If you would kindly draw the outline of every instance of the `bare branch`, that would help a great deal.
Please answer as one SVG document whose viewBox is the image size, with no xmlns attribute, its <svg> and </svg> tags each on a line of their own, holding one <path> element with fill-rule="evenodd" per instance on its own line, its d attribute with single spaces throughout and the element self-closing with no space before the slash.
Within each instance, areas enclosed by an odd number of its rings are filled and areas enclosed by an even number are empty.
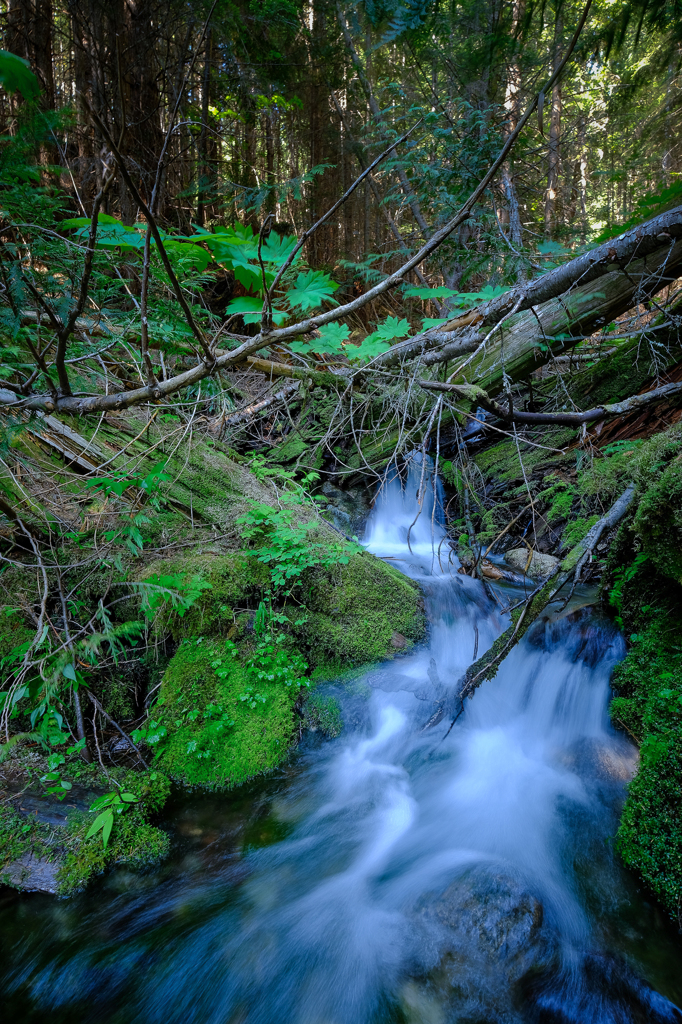
<svg viewBox="0 0 682 1024">
<path fill-rule="evenodd" d="M 212 367 L 214 358 L 210 345 L 203 331 L 196 322 L 172 267 L 155 219 L 131 178 L 121 154 L 101 118 L 88 103 L 87 98 L 83 96 L 84 102 L 88 105 L 90 113 L 109 146 L 123 178 L 127 186 L 144 215 L 157 245 L 162 262 L 170 281 L 177 300 L 182 309 L 188 324 L 204 353 L 205 358 Z"/>
<path fill-rule="evenodd" d="M 420 381 L 420 386 L 426 391 L 451 392 L 480 406 L 506 422 L 522 425 L 579 425 L 592 421 L 601 421 L 621 416 L 654 403 L 666 400 L 682 393 L 682 382 L 674 382 L 644 393 L 632 396 L 620 402 L 602 405 L 583 412 L 564 412 L 550 413 L 523 412 L 508 408 L 491 399 L 487 392 L 475 385 L 464 385 L 450 384 L 433 381 Z"/>
</svg>

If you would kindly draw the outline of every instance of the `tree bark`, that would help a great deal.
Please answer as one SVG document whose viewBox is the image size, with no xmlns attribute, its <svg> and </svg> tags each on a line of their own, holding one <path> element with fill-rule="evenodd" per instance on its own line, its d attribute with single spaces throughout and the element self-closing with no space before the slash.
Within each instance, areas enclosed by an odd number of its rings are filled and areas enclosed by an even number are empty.
<svg viewBox="0 0 682 1024">
<path fill-rule="evenodd" d="M 484 328 L 478 331 L 479 350 L 466 359 L 453 379 L 455 383 L 473 381 L 492 395 L 501 391 L 505 377 L 513 381 L 524 379 L 534 370 L 550 361 L 556 355 L 576 345 L 581 336 L 590 334 L 676 280 L 682 270 L 682 239 L 660 248 L 645 258 L 632 260 L 621 269 L 611 270 L 597 280 L 571 289 L 540 305 L 511 316 L 504 324 L 499 322 L 488 342 L 484 341 L 491 332 Z M 436 361 L 436 353 L 432 353 L 431 360 Z"/>
<path fill-rule="evenodd" d="M 557 81 L 552 88 L 548 151 L 548 172 L 544 214 L 544 231 L 547 238 L 551 237 L 555 232 L 557 225 L 558 187 L 561 164 L 561 130 L 562 96 L 561 82 Z M 554 41 L 554 57 L 553 64 L 555 69 L 561 58 L 563 27 L 563 0 L 556 0 L 556 7 Z"/>
</svg>

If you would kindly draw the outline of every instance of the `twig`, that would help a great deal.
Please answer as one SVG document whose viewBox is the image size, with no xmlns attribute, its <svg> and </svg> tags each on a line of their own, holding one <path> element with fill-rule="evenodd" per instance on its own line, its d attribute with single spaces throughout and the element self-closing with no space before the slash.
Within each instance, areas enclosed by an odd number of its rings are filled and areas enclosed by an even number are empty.
<svg viewBox="0 0 682 1024">
<path fill-rule="evenodd" d="M 148 765 L 132 739 L 104 709 L 92 692 L 89 689 L 87 692 L 90 699 L 95 706 L 97 710 L 101 714 L 108 720 L 134 750 L 137 754 L 144 768 L 147 769 Z"/>
</svg>

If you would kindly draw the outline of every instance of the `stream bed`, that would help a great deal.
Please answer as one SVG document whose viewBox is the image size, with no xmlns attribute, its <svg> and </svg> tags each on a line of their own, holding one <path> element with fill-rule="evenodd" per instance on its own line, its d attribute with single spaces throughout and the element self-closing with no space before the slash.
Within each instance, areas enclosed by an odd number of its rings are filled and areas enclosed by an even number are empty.
<svg viewBox="0 0 682 1024">
<path fill-rule="evenodd" d="M 573 607 L 535 624 L 494 678 L 480 687 L 453 728 L 446 717 L 428 729 L 442 697 L 509 622 L 477 580 L 458 574 L 429 487 L 416 522 L 420 466 L 414 462 L 405 487 L 396 479 L 384 485 L 366 528 L 364 543 L 423 585 L 430 625 L 429 643 L 344 684 L 323 688 L 341 702 L 345 728 L 335 741 L 311 733 L 281 770 L 231 794 L 179 796 L 164 812 L 174 839 L 172 859 L 145 875 L 118 870 L 70 901 L 3 890 L 0 896 L 0 989 L 5 1021 L 82 1024 L 536 1024 L 682 1022 L 682 943 L 676 927 L 620 863 L 612 845 L 627 782 L 636 770 L 636 748 L 608 723 L 609 675 L 625 649 L 614 626 L 587 607 Z"/>
</svg>

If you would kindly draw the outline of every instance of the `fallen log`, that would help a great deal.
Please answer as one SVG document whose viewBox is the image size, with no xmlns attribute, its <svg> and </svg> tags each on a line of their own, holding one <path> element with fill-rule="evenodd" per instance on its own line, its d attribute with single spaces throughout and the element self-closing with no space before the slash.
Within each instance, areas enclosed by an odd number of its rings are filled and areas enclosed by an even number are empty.
<svg viewBox="0 0 682 1024">
<path fill-rule="evenodd" d="M 581 285 L 532 309 L 510 315 L 508 319 L 490 330 L 477 329 L 478 344 L 474 352 L 463 360 L 451 377 L 456 382 L 476 381 L 483 389 L 495 394 L 502 390 L 505 380 L 515 381 L 527 378 L 531 372 L 577 344 L 574 336 L 588 335 L 674 282 L 682 271 L 682 239 L 658 249 L 651 255 L 605 274 L 596 282 Z M 449 354 L 433 352 L 428 357 L 429 362 L 442 362 L 453 357 Z M 475 339 L 468 337 L 467 345 Z"/>
<path fill-rule="evenodd" d="M 306 367 L 297 367 L 255 356 L 248 356 L 236 365 L 236 369 L 248 368 L 272 377 L 280 376 L 309 382 L 328 388 L 336 389 L 340 386 L 346 386 L 346 373 L 313 370 Z"/>
<path fill-rule="evenodd" d="M 564 294 L 578 285 L 583 286 L 593 283 L 616 268 L 622 269 L 634 260 L 642 260 L 682 237 L 682 206 L 678 206 L 635 227 L 543 275 L 532 282 L 519 285 L 477 309 L 484 324 L 491 326 L 499 322 L 513 310 L 524 311 Z M 448 330 L 447 324 L 441 329 Z"/>
</svg>

